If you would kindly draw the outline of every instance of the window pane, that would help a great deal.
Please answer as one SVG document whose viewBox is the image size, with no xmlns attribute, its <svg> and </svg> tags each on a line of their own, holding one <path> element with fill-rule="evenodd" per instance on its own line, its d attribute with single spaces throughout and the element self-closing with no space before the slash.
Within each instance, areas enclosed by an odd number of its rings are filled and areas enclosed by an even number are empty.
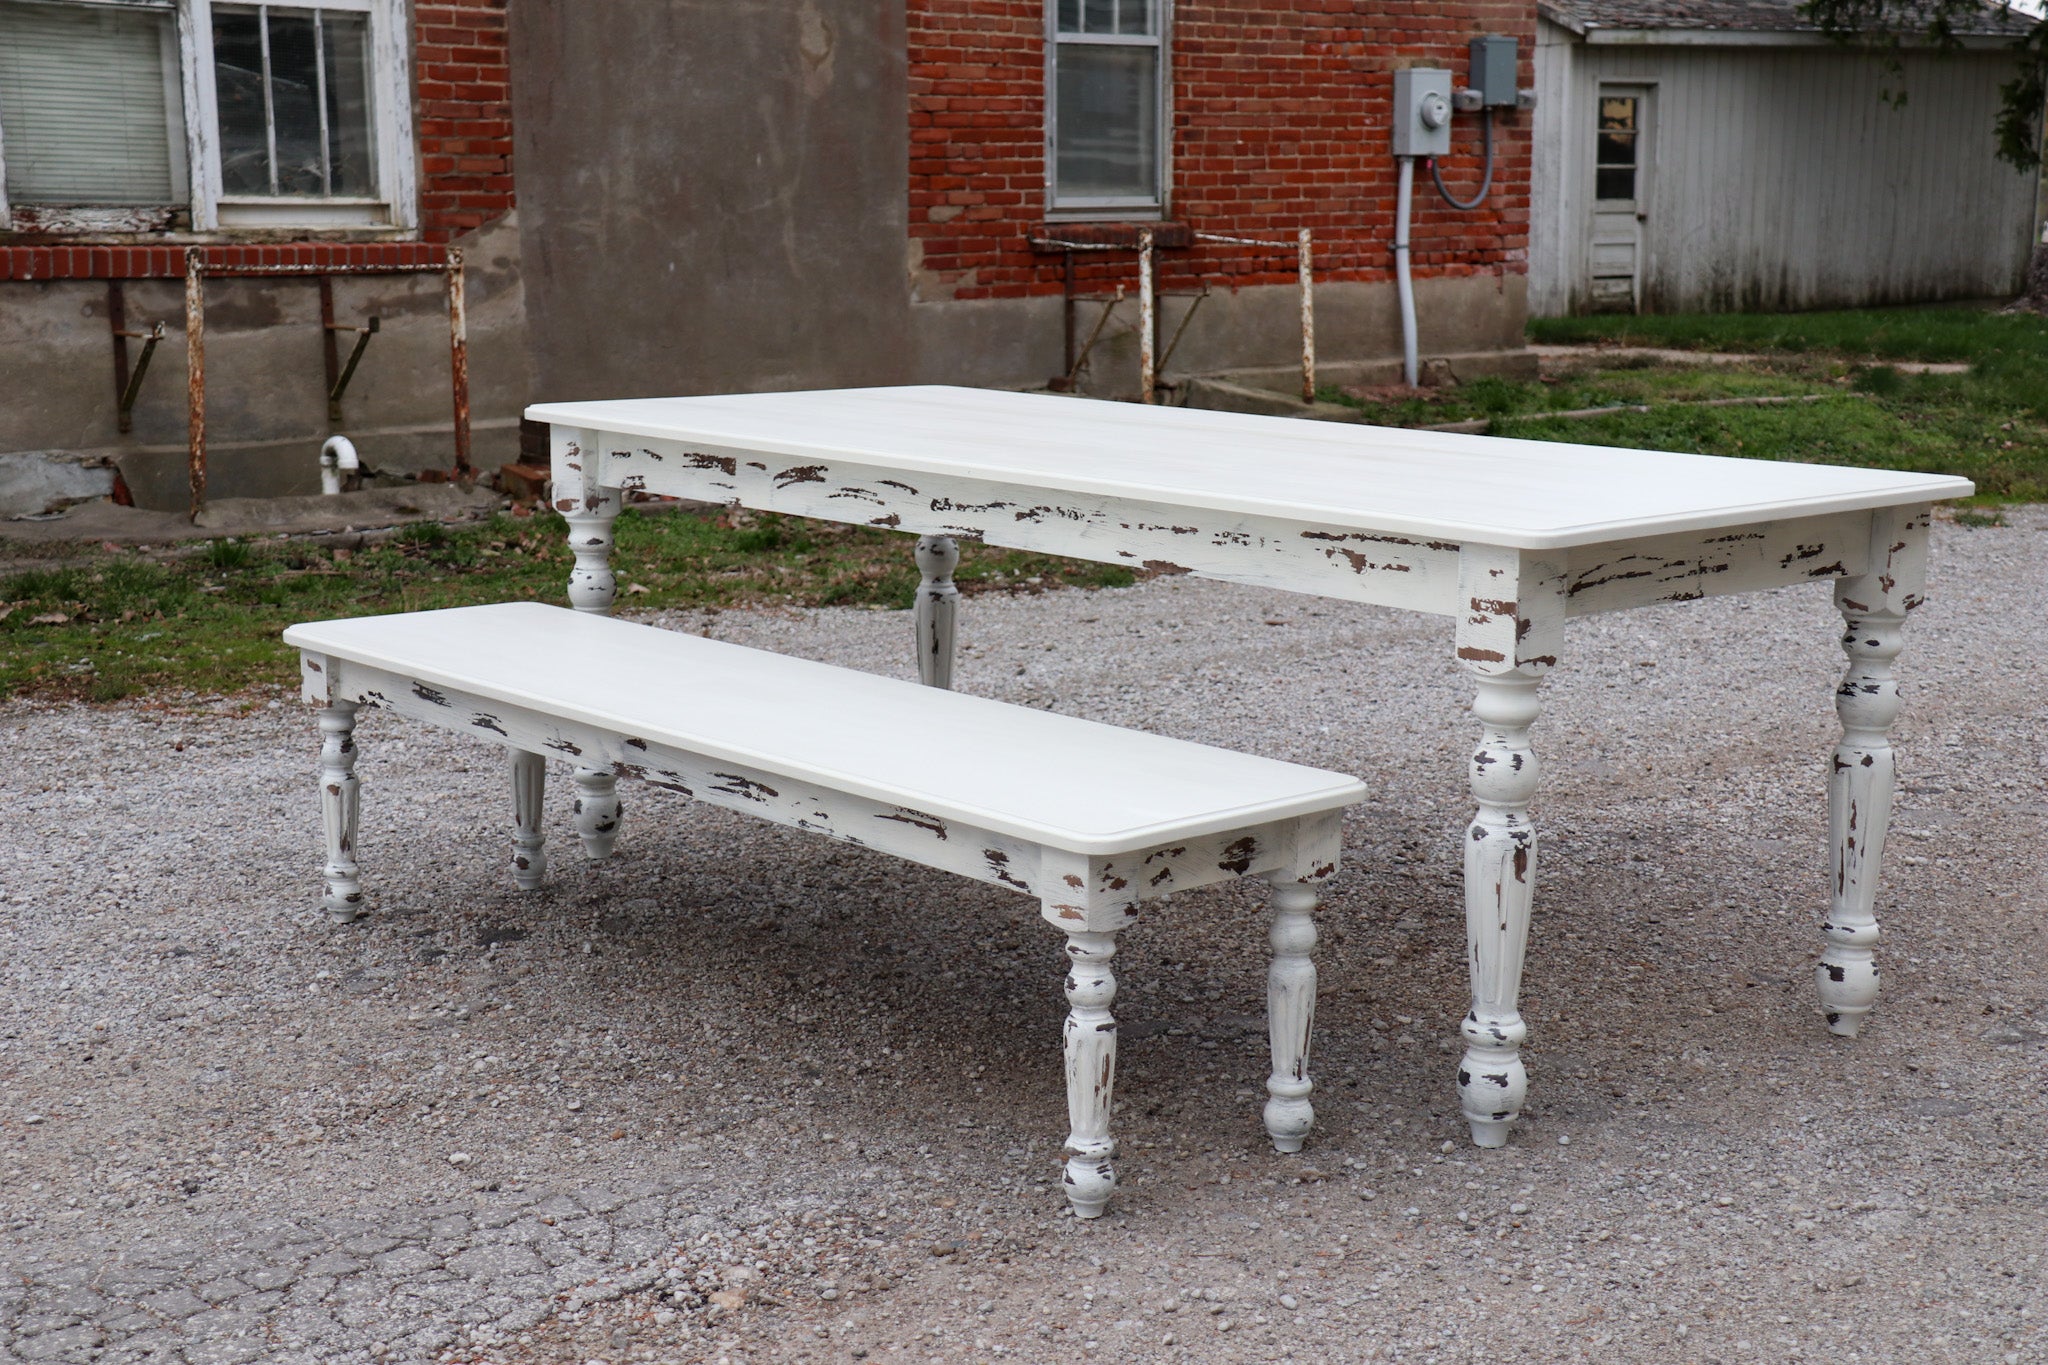
<svg viewBox="0 0 2048 1365">
<path fill-rule="evenodd" d="M 1619 133 L 1603 132 L 1598 135 L 1596 151 L 1596 164 L 1602 166 L 1620 166 L 1631 167 L 1635 165 L 1635 135 L 1631 133 Z"/>
<path fill-rule="evenodd" d="M 1600 103 L 1600 125 L 1601 130 L 1626 131 L 1635 131 L 1636 122 L 1637 98 L 1632 96 L 1604 96 Z"/>
<path fill-rule="evenodd" d="M 366 14 L 271 4 L 266 15 L 255 7 L 215 6 L 213 14 L 224 193 L 235 196 L 371 197 L 376 187 L 369 100 L 369 28 Z"/>
<path fill-rule="evenodd" d="M 369 28 L 367 15 L 323 11 L 322 19 L 326 48 L 326 83 L 332 195 L 370 198 L 376 191 L 369 104 Z"/>
<path fill-rule="evenodd" d="M 1057 105 L 1056 194 L 1060 199 L 1109 197 L 1157 200 L 1157 49 L 1149 46 L 1101 46 L 1066 44 L 1058 52 Z"/>
<path fill-rule="evenodd" d="M 269 10 L 269 76 L 272 120 L 275 132 L 277 194 L 315 197 L 325 193 L 325 149 L 320 127 L 319 70 L 313 11 L 273 8 Z"/>
<path fill-rule="evenodd" d="M 1156 0 L 1120 0 L 1121 18 L 1120 33 L 1130 35 L 1149 35 L 1155 33 L 1154 17 L 1156 12 Z"/>
<path fill-rule="evenodd" d="M 1600 200 L 1633 200 L 1635 196 L 1635 168 L 1631 166 L 1619 167 L 1601 167 L 1596 170 L 1596 198 Z"/>
<path fill-rule="evenodd" d="M 1064 33 L 1075 33 L 1080 31 L 1080 0 L 1059 0 L 1058 9 L 1058 31 Z"/>
<path fill-rule="evenodd" d="M 215 6 L 212 13 L 223 193 L 231 195 L 272 194 L 262 35 L 258 11 Z"/>
<path fill-rule="evenodd" d="M 0 4 L 0 128 L 4 128 L 7 195 L 18 203 L 80 205 L 166 205 L 177 199 L 172 141 L 183 137 L 181 110 L 167 97 L 166 56 L 174 72 L 176 44 L 171 15 L 103 7 Z"/>
<path fill-rule="evenodd" d="M 1116 18 L 1117 0 L 1083 0 L 1084 10 L 1084 31 L 1091 33 L 1116 33 Z"/>
</svg>

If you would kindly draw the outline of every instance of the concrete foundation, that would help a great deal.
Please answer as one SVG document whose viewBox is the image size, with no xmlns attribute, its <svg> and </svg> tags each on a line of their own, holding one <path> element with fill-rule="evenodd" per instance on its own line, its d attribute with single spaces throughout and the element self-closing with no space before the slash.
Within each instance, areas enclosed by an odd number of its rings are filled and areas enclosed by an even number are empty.
<svg viewBox="0 0 2048 1365">
<path fill-rule="evenodd" d="M 66 281 L 0 284 L 0 375 L 6 375 L 6 402 L 0 405 L 0 451 L 56 450 L 76 459 L 116 463 L 139 507 L 178 511 L 187 505 L 187 400 L 183 280 L 124 281 L 127 324 L 138 331 L 161 319 L 167 326 L 134 405 L 132 432 L 120 434 L 108 325 L 106 281 Z M 311 278 L 211 280 L 207 287 L 206 347 L 209 496 L 258 497 L 319 492 L 317 449 L 328 434 L 318 290 Z M 350 437 L 371 467 L 398 472 L 453 467 L 447 312 L 443 278 L 429 275 L 336 277 L 334 287 L 336 321 L 382 320 L 345 395 L 339 432 Z M 466 239 L 473 464 L 487 470 L 517 456 L 517 415 L 529 388 L 518 226 L 509 216 Z M 354 338 L 340 334 L 343 359 Z"/>
</svg>

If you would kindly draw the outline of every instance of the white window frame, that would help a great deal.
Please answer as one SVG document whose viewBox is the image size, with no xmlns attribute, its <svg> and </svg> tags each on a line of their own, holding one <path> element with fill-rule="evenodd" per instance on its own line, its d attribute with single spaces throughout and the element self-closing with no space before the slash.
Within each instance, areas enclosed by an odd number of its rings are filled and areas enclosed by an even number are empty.
<svg viewBox="0 0 2048 1365">
<path fill-rule="evenodd" d="M 212 34 L 212 0 L 38 0 L 42 2 L 151 10 L 174 13 L 179 45 L 185 144 L 181 151 L 188 184 L 191 228 L 202 233 L 241 229 L 339 230 L 360 229 L 414 229 L 418 223 L 416 151 L 413 134 L 408 11 L 405 0 L 259 0 L 276 8 L 348 11 L 368 14 L 370 29 L 369 95 L 378 184 L 374 198 L 231 196 L 223 194 Z M 78 210 L 67 215 L 78 230 L 114 230 L 136 226 L 136 209 Z M 0 129 L 0 229 L 12 223 L 12 211 L 4 192 L 4 129 Z"/>
<path fill-rule="evenodd" d="M 1171 37 L 1173 20 L 1172 0 L 1157 0 L 1158 33 L 1150 35 L 1062 33 L 1059 27 L 1059 0 L 1046 0 L 1045 110 L 1046 114 L 1045 177 L 1048 220 L 1082 220 L 1108 218 L 1131 221 L 1161 221 L 1167 216 L 1170 200 L 1172 153 L 1171 94 L 1172 86 Z M 1070 45 L 1153 47 L 1157 52 L 1155 181 L 1158 193 L 1151 198 L 1061 196 L 1058 184 L 1058 58 L 1061 47 Z"/>
</svg>

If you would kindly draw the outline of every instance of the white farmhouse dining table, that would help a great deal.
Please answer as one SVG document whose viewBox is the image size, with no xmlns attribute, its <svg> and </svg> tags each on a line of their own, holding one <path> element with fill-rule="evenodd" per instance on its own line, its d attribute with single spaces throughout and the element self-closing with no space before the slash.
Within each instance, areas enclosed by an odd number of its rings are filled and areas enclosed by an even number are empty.
<svg viewBox="0 0 2048 1365">
<path fill-rule="evenodd" d="M 1922 600 L 1931 504 L 1975 491 L 1963 478 L 1438 433 L 950 387 L 929 386 L 540 404 L 525 415 L 552 427 L 553 500 L 570 527 L 572 605 L 608 612 L 614 596 L 611 525 L 628 490 L 902 530 L 919 536 L 918 662 L 924 682 L 950 685 L 957 539 L 1421 611 L 1451 619 L 1450 646 L 1474 685 L 1479 737 L 1468 772 L 1476 812 L 1464 839 L 1464 888 L 1471 998 L 1457 1075 L 1461 1106 L 1478 1146 L 1502 1146 L 1527 1096 L 1519 995 L 1535 882 L 1536 842 L 1530 812 L 1540 770 L 1529 739 L 1544 677 L 1561 662 L 1567 618 L 1832 579 L 1848 667 L 1835 692 L 1841 730 L 1828 780 L 1831 876 L 1816 977 L 1821 1008 L 1833 1033 L 1854 1037 L 1878 997 L 1876 887 L 1895 786 L 1890 730 L 1900 709 L 1893 669 L 1906 617 Z M 580 800 L 617 810 L 611 775 L 579 771 Z"/>
</svg>

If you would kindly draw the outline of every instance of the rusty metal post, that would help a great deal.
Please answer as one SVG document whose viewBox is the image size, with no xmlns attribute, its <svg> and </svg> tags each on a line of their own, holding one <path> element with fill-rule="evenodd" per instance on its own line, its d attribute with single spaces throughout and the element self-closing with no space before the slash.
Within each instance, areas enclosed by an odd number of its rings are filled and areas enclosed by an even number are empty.
<svg viewBox="0 0 2048 1365">
<path fill-rule="evenodd" d="M 1152 229 L 1146 228 L 1138 232 L 1139 254 L 1139 329 L 1141 404 L 1154 404 L 1156 384 L 1155 351 L 1154 239 Z"/>
<path fill-rule="evenodd" d="M 129 370 L 124 290 L 122 280 L 110 278 L 107 283 L 108 295 L 108 316 L 112 335 L 115 387 L 118 403 L 127 394 Z M 124 435 L 132 430 L 131 408 L 122 402 L 118 412 L 118 430 Z"/>
<path fill-rule="evenodd" d="M 205 416 L 204 322 L 204 255 L 196 249 L 188 249 L 186 256 L 186 322 L 188 389 L 188 474 L 190 490 L 190 516 L 195 523 L 204 506 L 207 480 Z"/>
<path fill-rule="evenodd" d="M 340 372 L 340 364 L 334 328 L 335 322 L 332 280 L 326 274 L 317 278 L 322 332 L 325 390 L 328 395 L 328 424 L 330 433 L 338 429 L 341 418 L 338 401 L 334 396 Z"/>
<path fill-rule="evenodd" d="M 447 251 L 446 277 L 450 336 L 456 479 L 466 481 L 473 477 L 470 459 L 470 405 L 467 348 L 466 305 L 462 250 L 451 246 Z"/>
<path fill-rule="evenodd" d="M 1315 401 L 1316 376 L 1312 268 L 1312 233 L 1309 227 L 1299 229 L 1299 268 L 1302 338 L 1303 400 L 1306 405 Z"/>
<path fill-rule="evenodd" d="M 1064 345 L 1063 374 L 1071 377 L 1076 368 L 1076 345 L 1075 254 L 1069 249 L 1063 253 L 1063 297 Z"/>
</svg>

